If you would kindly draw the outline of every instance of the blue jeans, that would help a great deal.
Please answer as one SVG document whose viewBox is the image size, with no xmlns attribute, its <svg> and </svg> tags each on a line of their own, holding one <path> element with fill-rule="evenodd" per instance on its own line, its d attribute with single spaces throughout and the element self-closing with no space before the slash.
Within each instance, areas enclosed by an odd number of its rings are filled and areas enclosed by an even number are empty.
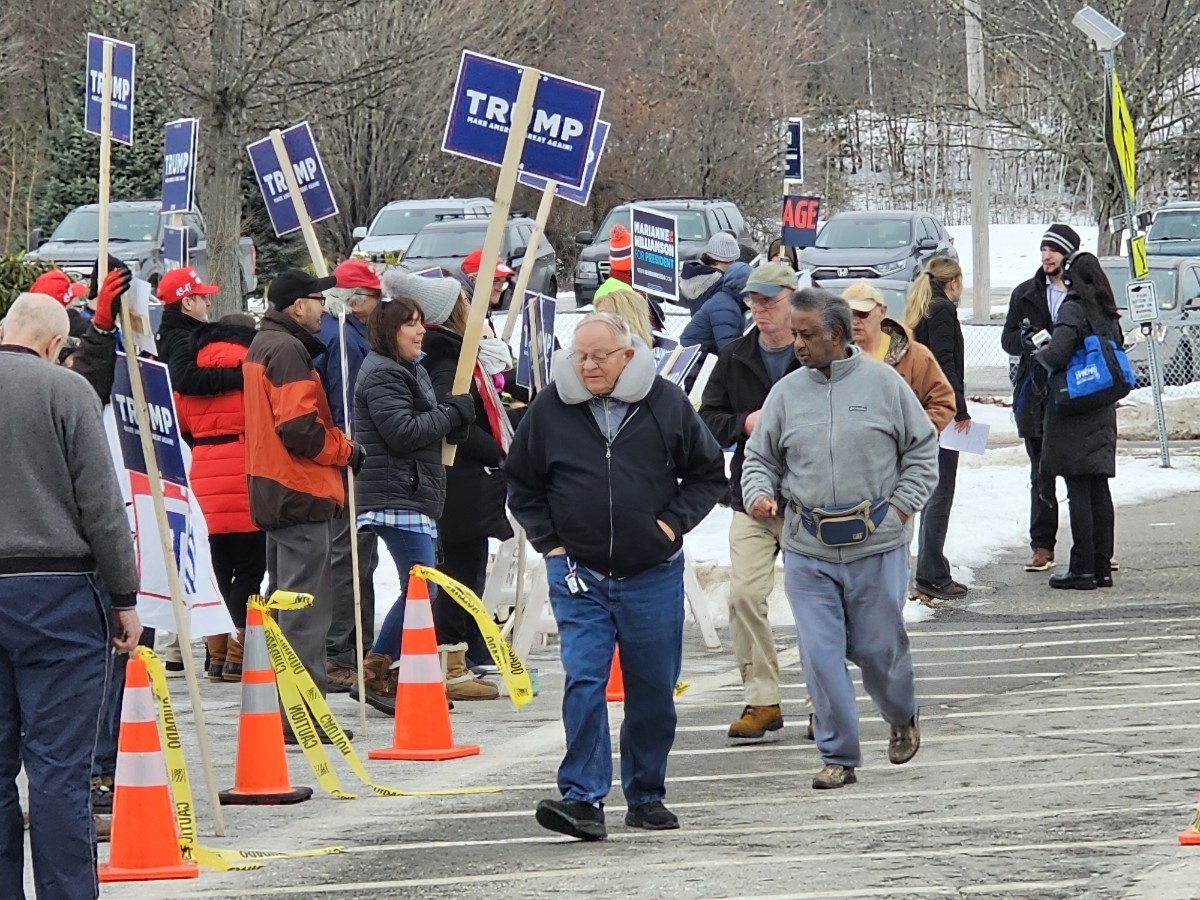
<svg viewBox="0 0 1200 900">
<path fill-rule="evenodd" d="M 108 635 L 107 618 L 96 581 L 86 575 L 26 575 L 0 577 L 0 896 L 6 900 L 23 899 L 24 833 L 16 779 L 23 763 L 29 782 L 30 837 L 36 894 L 39 900 L 80 900 L 97 897 L 95 840 L 90 805 L 91 764 L 104 697 Z"/>
<path fill-rule="evenodd" d="M 436 554 L 433 539 L 428 534 L 385 526 L 373 526 L 376 533 L 384 543 L 395 564 L 401 580 L 401 592 L 397 601 L 388 612 L 375 640 L 372 651 L 395 659 L 399 659 L 404 620 L 405 600 L 410 569 L 415 565 L 434 566 L 436 562 Z M 434 585 L 429 585 L 431 601 L 435 594 Z"/>
<path fill-rule="evenodd" d="M 567 749 L 558 773 L 558 786 L 565 799 L 598 803 L 609 793 L 612 779 L 611 741 L 605 696 L 615 645 L 620 647 L 626 702 L 620 738 L 622 788 L 629 807 L 664 798 L 668 755 L 674 741 L 676 722 L 674 691 L 681 670 L 684 609 L 683 554 L 642 573 L 624 579 L 602 578 L 578 565 L 574 572 L 588 591 L 574 596 L 567 588 L 568 556 L 546 558 L 549 594 L 560 633 L 562 662 L 566 673 L 563 710 Z"/>
<path fill-rule="evenodd" d="M 847 563 L 829 562 L 786 550 L 785 555 L 785 591 L 795 617 L 806 684 L 813 706 L 815 738 L 823 763 L 855 767 L 861 765 L 858 718 L 854 687 L 846 663 L 847 659 L 860 667 L 864 689 L 875 703 L 886 722 L 897 725 L 907 723 L 917 711 L 914 671 L 903 613 L 908 583 L 909 551 L 907 545 Z"/>
</svg>

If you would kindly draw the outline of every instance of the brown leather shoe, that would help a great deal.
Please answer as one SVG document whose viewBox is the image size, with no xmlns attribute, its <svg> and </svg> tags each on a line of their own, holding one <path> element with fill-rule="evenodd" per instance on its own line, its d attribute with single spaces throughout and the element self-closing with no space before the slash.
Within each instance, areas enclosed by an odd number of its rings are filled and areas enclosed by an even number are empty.
<svg viewBox="0 0 1200 900">
<path fill-rule="evenodd" d="M 813 777 L 812 785 L 813 789 L 836 789 L 851 784 L 855 784 L 857 780 L 854 767 L 849 767 L 836 764 L 827 764 Z"/>
<path fill-rule="evenodd" d="M 327 659 L 326 671 L 327 677 L 327 692 L 332 693 L 348 693 L 357 683 L 357 669 L 341 665 Z"/>
<path fill-rule="evenodd" d="M 242 672 L 244 653 L 244 646 L 245 633 L 244 629 L 238 629 L 235 634 L 229 635 L 227 643 L 227 653 L 222 672 L 223 681 L 231 683 L 240 683 L 242 679 Z"/>
<path fill-rule="evenodd" d="M 1055 563 L 1053 551 L 1043 548 L 1034 548 L 1032 556 L 1025 566 L 1025 571 L 1030 572 L 1042 572 L 1047 571 L 1053 567 Z"/>
<path fill-rule="evenodd" d="M 916 754 L 920 746 L 919 709 L 909 722 L 899 725 L 892 725 L 889 742 L 888 753 L 889 760 L 892 764 L 901 765 L 911 760 Z"/>
<path fill-rule="evenodd" d="M 777 705 L 763 706 L 746 705 L 739 719 L 732 724 L 728 732 L 728 738 L 759 739 L 765 736 L 766 732 L 779 730 L 783 728 L 784 722 L 781 711 L 781 706 Z"/>
<path fill-rule="evenodd" d="M 222 635 L 210 636 L 205 638 L 208 658 L 207 677 L 210 682 L 223 682 L 223 670 L 227 655 L 229 636 L 226 634 Z"/>
<path fill-rule="evenodd" d="M 395 716 L 397 684 L 397 672 L 391 668 L 392 659 L 386 655 L 372 651 L 364 658 L 364 673 L 367 704 L 389 716 Z M 359 700 L 357 681 L 357 676 L 349 692 L 352 699 Z"/>
</svg>

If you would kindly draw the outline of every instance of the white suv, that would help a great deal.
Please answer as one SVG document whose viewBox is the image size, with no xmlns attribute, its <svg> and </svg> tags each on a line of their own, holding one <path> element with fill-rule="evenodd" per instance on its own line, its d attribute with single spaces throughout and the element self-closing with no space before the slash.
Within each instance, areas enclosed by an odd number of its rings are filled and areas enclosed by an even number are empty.
<svg viewBox="0 0 1200 900">
<path fill-rule="evenodd" d="M 402 257 L 416 235 L 425 226 L 445 216 L 490 218 L 493 207 L 492 199 L 480 198 L 452 198 L 392 201 L 379 210 L 369 227 L 359 226 L 353 230 L 353 237 L 357 242 L 352 252 L 364 254 L 373 262 L 384 262 L 387 256 Z"/>
</svg>

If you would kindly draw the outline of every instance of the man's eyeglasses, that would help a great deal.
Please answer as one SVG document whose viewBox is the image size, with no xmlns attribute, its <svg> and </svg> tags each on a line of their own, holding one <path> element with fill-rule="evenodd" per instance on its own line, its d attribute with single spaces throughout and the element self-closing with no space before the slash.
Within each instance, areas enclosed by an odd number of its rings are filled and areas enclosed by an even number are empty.
<svg viewBox="0 0 1200 900">
<path fill-rule="evenodd" d="M 577 351 L 573 351 L 567 356 L 576 365 L 581 366 L 590 360 L 598 365 L 603 365 L 611 359 L 617 356 L 624 351 L 618 350 L 604 352 L 582 353 Z"/>
<path fill-rule="evenodd" d="M 773 308 L 785 298 L 782 293 L 770 298 L 767 298 L 757 294 L 751 294 L 747 296 L 746 301 L 747 305 L 752 309 L 769 309 Z"/>
<path fill-rule="evenodd" d="M 852 310 L 853 318 L 865 320 L 870 317 L 873 311 L 866 311 Z"/>
</svg>

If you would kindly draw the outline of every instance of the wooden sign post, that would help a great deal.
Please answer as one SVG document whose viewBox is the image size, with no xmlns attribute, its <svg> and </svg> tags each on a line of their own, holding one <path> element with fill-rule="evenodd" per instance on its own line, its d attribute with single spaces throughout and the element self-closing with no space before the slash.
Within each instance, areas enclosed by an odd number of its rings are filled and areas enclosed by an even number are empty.
<svg viewBox="0 0 1200 900">
<path fill-rule="evenodd" d="M 529 284 L 536 259 L 539 244 L 544 234 L 547 221 L 556 194 L 557 184 L 550 180 L 544 189 L 537 213 L 535 229 L 530 237 L 520 271 L 517 276 L 502 336 L 505 342 L 510 341 L 517 319 L 521 316 L 512 314 L 515 307 L 518 311 L 524 304 L 524 296 Z"/>
<path fill-rule="evenodd" d="M 512 108 L 509 131 L 497 184 L 493 210 L 486 234 L 462 347 L 452 387 L 453 395 L 467 394 L 470 387 L 495 277 L 495 272 L 505 228 L 510 214 L 512 196 L 517 180 L 521 158 L 530 124 L 540 71 L 531 67 L 524 67 L 516 100 Z M 454 465 L 455 447 L 444 443 L 442 456 L 444 465 Z M 529 271 L 529 250 L 522 271 Z M 514 303 L 522 297 L 514 291 Z"/>
<path fill-rule="evenodd" d="M 135 413 L 152 499 L 160 545 L 167 576 L 186 679 L 213 816 L 215 836 L 224 836 L 224 824 L 197 676 L 191 650 L 189 619 L 165 503 L 137 354 L 130 302 L 121 303 L 120 315 L 122 336 L 134 400 Z M 111 170 L 111 132 L 112 44 L 106 41 L 103 48 L 103 96 L 101 112 L 97 289 L 107 275 Z"/>
</svg>

